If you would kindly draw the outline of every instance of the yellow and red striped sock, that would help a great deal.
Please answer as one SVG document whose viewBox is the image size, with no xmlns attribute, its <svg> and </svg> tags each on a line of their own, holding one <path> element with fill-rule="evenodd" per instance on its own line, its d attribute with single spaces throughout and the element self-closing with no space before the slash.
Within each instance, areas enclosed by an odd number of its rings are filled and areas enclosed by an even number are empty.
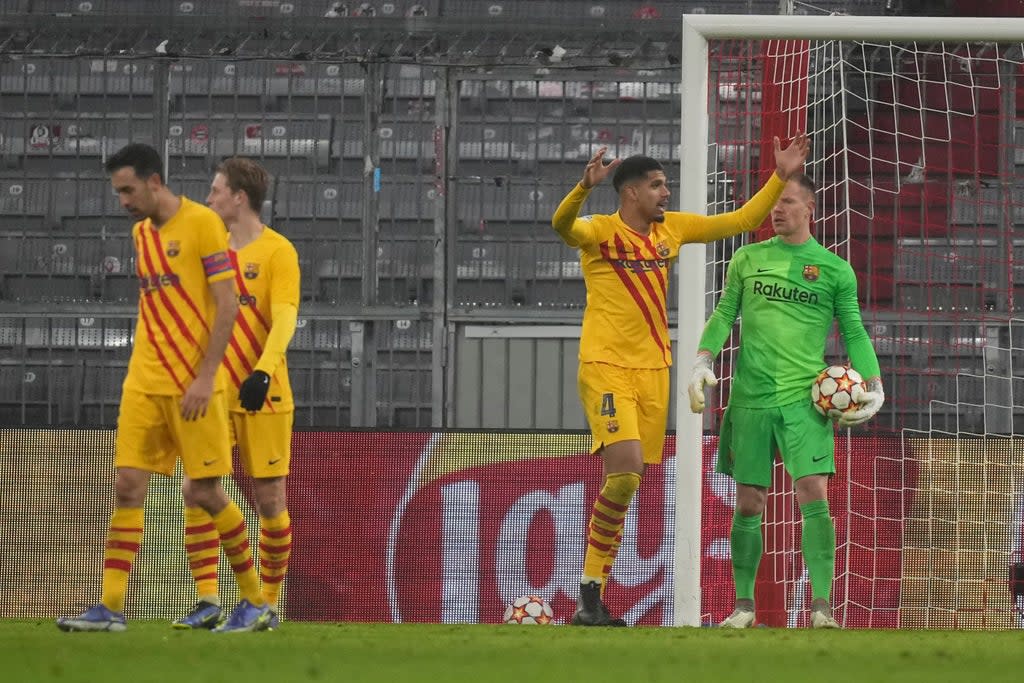
<svg viewBox="0 0 1024 683">
<path fill-rule="evenodd" d="M 623 536 L 621 530 L 616 536 L 609 550 L 602 573 L 601 593 L 602 599 L 614 563 L 621 545 Z"/>
<path fill-rule="evenodd" d="M 275 516 L 268 518 L 261 518 L 260 525 L 259 561 L 263 595 L 268 604 L 276 606 L 283 580 L 287 571 L 292 539 L 289 512 L 285 510 Z"/>
<path fill-rule="evenodd" d="M 130 570 L 141 545 L 144 521 L 144 508 L 115 507 L 109 525 L 104 557 L 102 587 L 102 603 L 108 608 L 116 612 L 124 612 L 126 594 Z"/>
<path fill-rule="evenodd" d="M 588 543 L 584 560 L 583 577 L 596 579 L 606 576 L 606 564 L 609 572 L 614 559 L 613 550 L 617 552 L 616 538 L 621 534 L 629 504 L 641 481 L 640 475 L 634 472 L 610 473 L 605 479 L 605 483 L 595 502 L 588 530 Z"/>
<path fill-rule="evenodd" d="M 184 507 L 185 535 L 185 547 L 189 562 L 190 569 L 196 585 L 196 591 L 200 600 L 205 599 L 219 605 L 218 592 L 218 568 L 220 545 L 220 538 L 212 517 L 200 507 Z"/>
<path fill-rule="evenodd" d="M 259 578 L 255 570 L 246 525 L 241 511 L 233 501 L 229 501 L 228 505 L 212 519 L 220 536 L 221 542 L 228 560 L 236 576 L 241 597 L 256 605 L 263 605 L 264 601 L 259 584 Z"/>
</svg>

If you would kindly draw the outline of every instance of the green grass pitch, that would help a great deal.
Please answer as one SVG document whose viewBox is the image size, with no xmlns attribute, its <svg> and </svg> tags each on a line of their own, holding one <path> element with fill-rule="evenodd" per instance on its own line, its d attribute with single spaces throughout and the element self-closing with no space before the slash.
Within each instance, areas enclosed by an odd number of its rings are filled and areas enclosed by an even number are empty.
<svg viewBox="0 0 1024 683">
<path fill-rule="evenodd" d="M 673 628 L 588 629 L 562 626 L 338 624 L 287 622 L 277 631 L 251 634 L 221 634 L 175 631 L 165 622 L 131 622 L 125 633 L 62 633 L 49 621 L 0 621 L 0 664 L 4 680 L 13 683 L 63 682 L 126 683 L 201 681 L 232 683 L 314 681 L 374 682 L 436 681 L 440 683 L 506 681 L 612 682 L 619 683 L 734 681 L 842 683 L 981 681 L 1017 681 L 1024 667 L 1024 632 L 911 631 L 873 630 L 827 631 L 760 629 L 740 632 L 711 629 Z"/>
</svg>

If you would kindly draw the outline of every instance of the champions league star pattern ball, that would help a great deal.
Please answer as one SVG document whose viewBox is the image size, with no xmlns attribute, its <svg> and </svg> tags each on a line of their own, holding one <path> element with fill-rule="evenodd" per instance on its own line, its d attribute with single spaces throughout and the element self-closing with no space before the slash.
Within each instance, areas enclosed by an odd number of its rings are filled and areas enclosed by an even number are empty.
<svg viewBox="0 0 1024 683">
<path fill-rule="evenodd" d="M 533 624 L 551 624 L 553 617 L 553 611 L 548 602 L 536 595 L 528 595 L 516 599 L 512 604 L 508 605 L 504 613 L 503 622 L 507 624 L 520 624 L 524 625 Z"/>
<path fill-rule="evenodd" d="M 812 402 L 816 410 L 822 415 L 836 421 L 843 413 L 855 411 L 860 407 L 854 398 L 859 392 L 855 390 L 858 386 L 861 391 L 866 391 L 866 385 L 858 372 L 849 367 L 841 365 L 833 365 L 824 369 L 817 377 L 812 386 Z"/>
</svg>

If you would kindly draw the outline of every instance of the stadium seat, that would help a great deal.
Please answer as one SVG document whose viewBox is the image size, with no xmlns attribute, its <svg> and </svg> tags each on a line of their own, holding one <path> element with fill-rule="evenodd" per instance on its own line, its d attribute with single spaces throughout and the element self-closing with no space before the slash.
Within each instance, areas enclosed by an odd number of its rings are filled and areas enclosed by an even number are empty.
<svg viewBox="0 0 1024 683">
<path fill-rule="evenodd" d="M 433 140 L 433 123 L 403 120 L 393 120 L 391 121 L 382 121 L 378 133 L 380 140 L 379 155 L 382 160 L 413 160 L 418 162 L 423 159 L 434 159 L 435 144 Z"/>
<path fill-rule="evenodd" d="M 357 231 L 362 215 L 361 196 L 362 184 L 327 176 L 306 177 L 292 176 L 276 178 L 272 201 L 273 213 L 271 225 L 288 235 L 295 234 L 297 225 L 305 226 L 301 232 L 326 239 L 334 238 L 343 231 L 342 226 L 347 224 L 350 231 Z"/>
<path fill-rule="evenodd" d="M 453 299 L 455 307 L 481 308 L 522 305 L 526 302 L 526 284 L 523 280 L 506 278 L 485 280 L 478 279 L 462 280 L 456 280 Z"/>
<path fill-rule="evenodd" d="M 978 285 L 936 285 L 900 283 L 896 289 L 898 306 L 908 310 L 954 313 L 961 312 L 974 312 L 986 310 L 987 306 L 984 290 Z"/>
<path fill-rule="evenodd" d="M 424 369 L 386 368 L 384 371 L 387 378 L 386 391 L 382 396 L 381 400 L 392 405 L 411 407 L 420 407 L 428 411 L 430 407 L 431 381 L 430 372 Z"/>
<path fill-rule="evenodd" d="M 363 269 L 360 245 L 356 243 L 344 243 L 312 259 L 315 280 L 312 294 L 318 302 L 357 303 L 361 301 L 362 286 L 361 281 Z"/>
<path fill-rule="evenodd" d="M 351 382 L 351 370 L 347 362 L 320 360 L 308 362 L 301 358 L 294 361 L 289 359 L 289 370 L 295 396 L 304 406 L 312 408 L 336 405 L 349 402 Z"/>
<path fill-rule="evenodd" d="M 364 156 L 364 129 L 361 121 L 351 119 L 347 120 L 338 116 L 334 129 L 334 136 L 332 140 L 332 157 L 344 159 L 352 159 L 361 160 Z"/>
<path fill-rule="evenodd" d="M 431 334 L 432 330 L 429 322 L 416 320 L 399 320 L 382 323 L 377 329 L 377 340 L 378 348 L 387 350 L 391 352 L 410 352 L 416 354 L 429 356 L 433 346 Z"/>
<path fill-rule="evenodd" d="M 184 171 L 204 175 L 210 172 L 216 160 L 235 155 L 251 156 L 273 168 L 308 174 L 312 171 L 327 170 L 331 147 L 331 115 L 240 114 L 218 115 L 193 114 L 172 116 L 169 135 L 169 156 L 193 158 L 193 164 Z"/>
<path fill-rule="evenodd" d="M 462 280 L 469 280 L 504 279 L 509 274 L 507 243 L 480 239 L 458 240 L 456 250 L 457 254 L 456 277 Z"/>
<path fill-rule="evenodd" d="M 533 223 L 550 224 L 551 216 L 565 192 L 571 189 L 572 185 L 568 185 L 561 195 L 553 188 L 532 185 L 514 184 L 510 190 L 509 203 L 509 219 L 513 221 L 524 221 Z"/>
<path fill-rule="evenodd" d="M 922 171 L 915 170 L 923 164 L 923 173 L 926 178 L 947 176 L 971 172 L 975 169 L 981 176 L 996 176 L 998 172 L 998 148 L 995 142 L 982 141 L 976 145 L 961 141 L 947 142 L 925 142 L 923 155 L 921 143 L 879 144 L 856 142 L 850 145 L 848 156 L 848 168 L 851 176 L 866 177 L 872 174 L 890 177 L 906 178 Z"/>
<path fill-rule="evenodd" d="M 47 425 L 69 424 L 76 421 L 78 405 L 77 397 L 81 395 L 82 379 L 79 365 L 61 358 L 50 357 L 44 360 L 17 358 L 0 358 L 0 416 L 12 419 L 4 424 L 24 424 Z"/>
<path fill-rule="evenodd" d="M 1007 190 L 1001 187 L 977 186 L 970 179 L 960 182 L 952 197 L 951 221 L 955 224 L 973 226 L 1002 224 L 1004 207 L 1009 209 L 1011 221 L 1015 225 L 1024 226 L 1024 186 L 1016 185 L 1011 187 L 1007 196 Z"/>
<path fill-rule="evenodd" d="M 78 357 L 97 357 L 105 360 L 120 359 L 127 360 L 131 350 L 134 320 L 128 318 L 102 317 L 79 317 L 77 321 L 75 351 Z"/>
<path fill-rule="evenodd" d="M 456 200 L 456 214 L 460 224 L 460 231 L 472 232 L 485 231 L 488 221 L 504 221 L 508 219 L 509 185 L 505 178 L 488 178 L 475 182 L 468 180 L 460 180 L 454 189 Z"/>
<path fill-rule="evenodd" d="M 405 239 L 379 240 L 377 251 L 378 256 L 377 269 L 379 276 L 386 277 L 406 277 L 410 276 L 423 277 L 431 277 L 433 273 L 433 236 L 426 239 L 412 240 Z"/>
<path fill-rule="evenodd" d="M 382 219 L 401 220 L 432 221 L 434 217 L 436 194 L 432 179 L 423 177 L 419 178 L 400 177 L 393 179 L 385 179 L 382 185 L 379 203 L 379 212 Z"/>
<path fill-rule="evenodd" d="M 900 240 L 896 251 L 895 272 L 897 279 L 910 282 L 971 284 L 992 286 L 996 283 L 998 263 L 1006 257 L 998 252 L 996 244 L 972 242 L 954 243 L 943 240 Z"/>
<path fill-rule="evenodd" d="M 10 156 L 10 162 L 29 175 L 37 177 L 53 173 L 55 167 L 63 174 L 82 173 L 101 175 L 104 150 L 116 149 L 139 137 L 150 138 L 152 134 L 152 115 L 114 114 L 107 112 L 91 112 L 38 114 L 24 111 L 17 111 L 0 114 L 0 130 L 5 136 L 5 153 Z"/>
<path fill-rule="evenodd" d="M 84 424 L 109 426 L 115 424 L 121 397 L 121 390 L 127 370 L 127 360 L 119 361 L 89 362 L 84 363 L 80 422 Z"/>
</svg>

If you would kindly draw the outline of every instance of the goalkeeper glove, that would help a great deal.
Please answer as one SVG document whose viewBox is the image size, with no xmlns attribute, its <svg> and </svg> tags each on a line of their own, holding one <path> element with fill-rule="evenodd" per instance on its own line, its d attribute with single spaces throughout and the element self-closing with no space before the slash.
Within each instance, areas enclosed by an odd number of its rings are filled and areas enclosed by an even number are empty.
<svg viewBox="0 0 1024 683">
<path fill-rule="evenodd" d="M 842 414 L 837 422 L 840 427 L 847 428 L 861 424 L 872 418 L 882 407 L 885 398 L 881 379 L 876 377 L 868 381 L 866 390 L 856 386 L 850 397 L 860 406 L 857 410 Z"/>
<path fill-rule="evenodd" d="M 688 388 L 691 411 L 695 413 L 701 413 L 705 407 L 705 399 L 704 390 L 705 386 L 717 386 L 718 381 L 712 369 L 713 358 L 708 352 L 702 352 L 697 355 L 694 363 Z"/>
<path fill-rule="evenodd" d="M 270 376 L 265 372 L 256 369 L 252 374 L 241 383 L 239 390 L 239 399 L 242 408 L 248 411 L 256 411 L 260 410 L 266 398 L 270 384 Z"/>
</svg>

